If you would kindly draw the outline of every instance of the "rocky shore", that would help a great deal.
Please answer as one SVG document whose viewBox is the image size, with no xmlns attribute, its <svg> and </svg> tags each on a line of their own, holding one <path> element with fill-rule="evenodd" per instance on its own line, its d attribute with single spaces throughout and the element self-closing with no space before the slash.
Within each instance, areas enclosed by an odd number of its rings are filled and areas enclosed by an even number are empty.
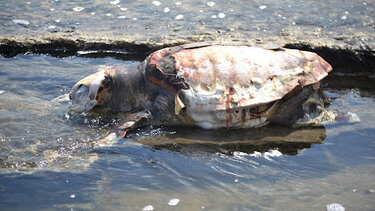
<svg viewBox="0 0 375 211">
<path fill-rule="evenodd" d="M 279 1 L 272 2 L 256 1 L 191 1 L 187 2 L 169 1 L 136 1 L 128 2 L 116 0 L 112 1 L 88 0 L 76 3 L 54 0 L 42 3 L 38 1 L 16 2 L 0 2 L 0 52 L 5 58 L 25 53 L 39 53 L 62 57 L 95 53 L 121 55 L 123 59 L 143 59 L 148 53 L 161 48 L 186 43 L 208 41 L 243 42 L 270 47 L 286 47 L 314 51 L 330 62 L 336 71 L 347 73 L 375 73 L 375 2 L 366 1 L 361 2 L 343 1 L 311 1 L 307 2 L 300 0 L 283 2 Z"/>
</svg>

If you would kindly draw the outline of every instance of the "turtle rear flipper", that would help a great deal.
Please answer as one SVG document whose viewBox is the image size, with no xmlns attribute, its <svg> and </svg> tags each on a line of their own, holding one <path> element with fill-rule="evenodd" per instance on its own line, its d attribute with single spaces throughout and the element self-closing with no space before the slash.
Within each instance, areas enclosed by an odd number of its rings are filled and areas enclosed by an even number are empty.
<svg viewBox="0 0 375 211">
<path fill-rule="evenodd" d="M 326 105 L 327 105 L 323 95 L 318 91 L 312 93 L 306 101 L 302 104 L 302 108 L 304 112 L 304 116 L 296 122 L 295 126 L 308 125 L 323 125 L 341 123 L 353 123 L 360 122 L 360 119 L 355 113 L 338 111 L 334 110 L 329 110 Z"/>
<path fill-rule="evenodd" d="M 318 126 L 330 124 L 341 123 L 354 123 L 360 121 L 359 117 L 355 114 L 350 112 L 332 111 L 327 108 L 329 104 L 329 99 L 322 91 L 318 86 L 311 85 L 306 87 L 297 87 L 277 103 L 273 110 L 270 114 L 268 118 L 269 121 L 274 124 L 285 125 L 290 125 L 294 127 L 313 126 Z"/>
<path fill-rule="evenodd" d="M 357 114 L 351 112 L 333 111 L 328 110 L 324 108 L 320 114 L 316 117 L 311 119 L 311 118 L 307 121 L 302 120 L 302 121 L 297 122 L 296 125 L 327 125 L 331 124 L 350 123 L 356 123 L 361 121 Z"/>
</svg>

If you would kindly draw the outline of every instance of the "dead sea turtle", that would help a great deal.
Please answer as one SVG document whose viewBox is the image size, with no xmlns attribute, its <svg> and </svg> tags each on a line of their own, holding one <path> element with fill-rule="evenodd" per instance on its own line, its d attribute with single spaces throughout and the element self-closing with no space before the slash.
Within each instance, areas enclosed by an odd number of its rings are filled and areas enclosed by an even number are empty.
<svg viewBox="0 0 375 211">
<path fill-rule="evenodd" d="M 104 107 L 127 113 L 114 131 L 117 136 L 125 136 L 127 131 L 144 125 L 194 125 L 209 129 L 222 128 L 247 128 L 263 126 L 268 123 L 282 124 L 309 123 L 316 123 L 326 119 L 336 118 L 324 109 L 329 100 L 319 88 L 319 83 L 333 68 L 317 54 L 310 52 L 282 48 L 274 49 L 264 49 L 256 46 L 213 43 L 198 43 L 166 48 L 157 51 L 148 56 L 143 62 L 131 68 L 124 69 L 116 66 L 104 68 L 98 72 L 83 79 L 74 86 L 69 96 L 72 102 L 72 107 L 79 110 L 88 110 L 99 107 Z"/>
</svg>

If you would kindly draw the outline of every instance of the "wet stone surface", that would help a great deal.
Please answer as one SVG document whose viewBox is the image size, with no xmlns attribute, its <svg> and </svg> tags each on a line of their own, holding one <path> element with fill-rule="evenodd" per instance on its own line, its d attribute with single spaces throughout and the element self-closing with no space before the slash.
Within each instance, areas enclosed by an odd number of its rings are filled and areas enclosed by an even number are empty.
<svg viewBox="0 0 375 211">
<path fill-rule="evenodd" d="M 92 48 L 113 48 L 139 51 L 159 49 L 163 46 L 198 41 L 244 41 L 252 43 L 260 43 L 269 46 L 278 46 L 289 45 L 300 48 L 307 47 L 313 48 L 327 47 L 331 49 L 345 49 L 353 54 L 364 51 L 374 57 L 375 41 L 375 3 L 371 1 L 323 1 L 319 0 L 311 1 L 294 0 L 284 1 L 186 1 L 119 1 L 86 0 L 75 2 L 69 2 L 57 0 L 42 1 L 31 0 L 29 1 L 0 1 L 0 39 L 2 52 L 37 44 L 55 43 L 51 48 L 61 47 L 75 49 Z M 29 51 L 39 46 L 33 46 Z"/>
</svg>

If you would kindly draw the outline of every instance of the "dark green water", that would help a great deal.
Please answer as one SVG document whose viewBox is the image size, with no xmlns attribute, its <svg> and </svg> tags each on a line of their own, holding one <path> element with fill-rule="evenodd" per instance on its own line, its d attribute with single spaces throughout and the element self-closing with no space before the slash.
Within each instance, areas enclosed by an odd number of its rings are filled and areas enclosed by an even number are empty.
<svg viewBox="0 0 375 211">
<path fill-rule="evenodd" d="M 101 138 L 116 120 L 100 114 L 74 113 L 69 112 L 69 104 L 60 97 L 68 92 L 75 82 L 85 76 L 95 72 L 99 65 L 130 65 L 136 61 L 121 61 L 109 58 L 55 58 L 44 55 L 20 55 L 14 58 L 0 58 L 0 210 L 141 210 L 149 204 L 156 210 L 325 210 L 327 204 L 339 203 L 348 210 L 375 210 L 375 91 L 363 84 L 358 85 L 361 89 L 338 86 L 332 82 L 340 80 L 341 76 L 335 76 L 324 82 L 326 94 L 333 99 L 330 109 L 338 109 L 355 113 L 362 119 L 361 123 L 330 125 L 315 130 L 303 129 L 274 128 L 246 131 L 210 131 L 188 128 L 145 128 L 131 134 L 129 138 L 121 140 L 113 145 L 102 147 L 93 147 L 93 142 Z M 170 199 L 179 199 L 177 206 L 168 206 Z M 297 143 L 284 144 L 279 139 L 292 140 Z"/>
</svg>

